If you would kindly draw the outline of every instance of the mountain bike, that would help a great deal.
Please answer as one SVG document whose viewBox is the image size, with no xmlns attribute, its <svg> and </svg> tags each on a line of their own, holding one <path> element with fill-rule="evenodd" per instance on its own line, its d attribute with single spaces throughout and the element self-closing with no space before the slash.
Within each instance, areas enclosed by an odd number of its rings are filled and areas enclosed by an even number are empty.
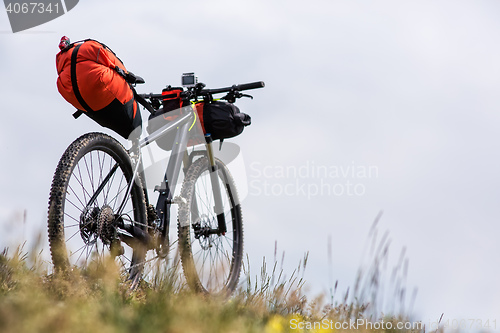
<svg viewBox="0 0 500 333">
<path fill-rule="evenodd" d="M 213 103 L 215 94 L 225 94 L 221 99 L 233 103 L 241 97 L 251 97 L 240 92 L 264 87 L 264 82 L 257 82 L 216 89 L 206 89 L 204 84 L 190 81 L 192 77 L 187 75 L 180 98 L 191 103 L 178 110 L 176 118 L 162 125 L 155 131 L 146 136 L 139 133 L 131 138 L 131 147 L 127 149 L 113 137 L 102 133 L 88 133 L 75 140 L 62 155 L 54 175 L 50 193 L 48 216 L 48 231 L 52 260 L 56 271 L 67 271 L 77 267 L 85 268 L 93 264 L 104 264 L 107 257 L 111 257 L 118 263 L 122 276 L 134 290 L 149 273 L 148 269 L 159 262 L 165 265 L 172 245 L 169 235 L 171 219 L 170 212 L 172 205 L 178 205 L 177 230 L 177 246 L 187 284 L 195 291 L 213 294 L 230 294 L 237 286 L 242 264 L 243 242 L 243 230 L 241 206 L 234 181 L 226 165 L 214 155 L 213 139 L 210 133 L 203 134 L 201 143 L 199 135 L 193 139 L 192 130 L 198 119 L 195 105 L 200 102 Z M 171 153 L 163 178 L 153 187 L 159 195 L 155 207 L 149 203 L 141 149 L 169 135 L 173 138 Z M 163 94 L 137 94 L 148 103 L 150 111 L 158 111 L 162 104 Z M 182 172 L 184 177 L 180 193 L 175 196 L 177 183 Z M 135 77 L 135 83 L 144 83 L 140 77 Z M 189 149 L 192 145 L 204 149 Z"/>
</svg>

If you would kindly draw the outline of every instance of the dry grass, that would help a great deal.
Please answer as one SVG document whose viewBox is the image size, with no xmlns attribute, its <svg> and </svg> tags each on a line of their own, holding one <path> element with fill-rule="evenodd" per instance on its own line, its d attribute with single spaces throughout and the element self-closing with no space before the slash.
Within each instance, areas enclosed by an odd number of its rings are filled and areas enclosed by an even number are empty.
<svg viewBox="0 0 500 333">
<path fill-rule="evenodd" d="M 97 267 L 90 267 L 84 271 L 75 269 L 71 274 L 63 276 L 48 274 L 35 255 L 31 256 L 19 249 L 10 254 L 5 249 L 0 255 L 0 332 L 6 333 L 31 332 L 194 332 L 315 332 L 343 331 L 350 332 L 415 332 L 424 330 L 395 330 L 396 323 L 408 321 L 405 313 L 389 316 L 374 316 L 369 297 L 362 299 L 362 295 L 373 295 L 376 291 L 379 271 L 372 265 L 365 274 L 361 269 L 355 288 L 355 300 L 348 297 L 348 291 L 340 303 L 327 302 L 323 295 L 309 301 L 303 292 L 304 281 L 303 275 L 307 265 L 308 255 L 304 256 L 294 271 L 287 277 L 283 269 L 284 254 L 279 263 L 276 254 L 271 266 L 264 260 L 259 274 L 253 276 L 245 263 L 241 286 L 230 299 L 219 299 L 192 293 L 181 283 L 176 270 L 172 270 L 151 284 L 145 284 L 132 294 L 122 281 L 118 270 L 113 263 Z M 369 319 L 373 322 L 393 322 L 393 328 L 374 328 L 345 326 L 347 322 Z M 381 242 L 382 250 L 375 252 L 379 259 L 383 256 L 385 244 Z M 335 329 L 335 325 L 343 324 L 344 328 Z M 376 265 L 382 265 L 382 260 L 378 260 Z"/>
</svg>

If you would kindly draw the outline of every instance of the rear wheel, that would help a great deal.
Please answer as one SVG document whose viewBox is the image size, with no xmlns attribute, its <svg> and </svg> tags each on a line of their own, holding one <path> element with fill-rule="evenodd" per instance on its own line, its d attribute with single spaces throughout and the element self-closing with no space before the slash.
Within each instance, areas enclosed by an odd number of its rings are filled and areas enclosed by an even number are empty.
<svg viewBox="0 0 500 333">
<path fill-rule="evenodd" d="M 217 216 L 214 211 L 214 198 L 210 175 L 210 166 L 207 158 L 203 157 L 194 162 L 187 171 L 180 196 L 187 201 L 179 207 L 179 221 L 178 230 L 182 264 L 186 280 L 192 289 L 205 293 L 227 295 L 231 293 L 237 286 L 241 270 L 243 246 L 243 233 L 241 209 L 234 182 L 227 168 L 220 160 L 216 160 L 218 179 L 220 185 L 223 209 L 227 230 L 224 234 L 210 233 L 209 231 L 218 228 Z"/>
<path fill-rule="evenodd" d="M 131 235 L 127 235 L 118 227 L 127 224 L 144 229 L 147 223 L 144 193 L 139 181 L 135 182 L 126 198 L 127 187 L 132 178 L 133 171 L 131 161 L 127 152 L 121 144 L 110 136 L 100 133 L 90 133 L 80 137 L 69 146 L 60 160 L 53 178 L 49 201 L 48 220 L 48 231 L 52 260 L 56 270 L 66 271 L 76 267 L 85 268 L 94 263 L 102 264 L 107 256 L 114 257 L 120 267 L 123 277 L 131 281 L 134 288 L 140 280 L 146 251 L 137 241 L 132 248 L 132 241 L 123 242 L 124 236 L 132 240 Z M 122 213 L 118 214 L 119 208 L 125 198 L 125 203 Z"/>
</svg>

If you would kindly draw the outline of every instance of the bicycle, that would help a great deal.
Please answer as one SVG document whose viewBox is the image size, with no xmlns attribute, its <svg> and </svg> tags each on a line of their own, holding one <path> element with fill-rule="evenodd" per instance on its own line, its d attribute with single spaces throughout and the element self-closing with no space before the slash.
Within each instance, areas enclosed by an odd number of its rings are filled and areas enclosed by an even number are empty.
<svg viewBox="0 0 500 333">
<path fill-rule="evenodd" d="M 52 260 L 56 271 L 67 271 L 75 267 L 87 267 L 93 263 L 102 264 L 107 256 L 114 258 L 121 268 L 122 275 L 130 284 L 130 289 L 135 289 L 147 273 L 144 268 L 152 262 L 166 260 L 172 243 L 169 239 L 171 205 L 178 205 L 178 248 L 186 282 L 195 291 L 213 294 L 230 294 L 237 286 L 242 265 L 243 237 L 241 206 L 233 179 L 226 165 L 214 156 L 212 144 L 213 140 L 209 133 L 204 136 L 204 150 L 188 150 L 190 132 L 197 119 L 195 104 L 201 101 L 208 103 L 214 102 L 213 95 L 226 93 L 221 99 L 234 103 L 237 98 L 251 97 L 240 92 L 264 87 L 264 82 L 257 82 L 216 89 L 206 89 L 203 83 L 190 82 L 180 95 L 183 100 L 191 102 L 191 106 L 183 107 L 178 117 L 142 139 L 139 134 L 131 138 L 131 148 L 127 150 L 114 137 L 101 133 L 87 133 L 78 138 L 66 149 L 57 166 L 50 191 L 48 218 L 48 231 Z M 175 138 L 167 167 L 162 180 L 154 189 L 160 193 L 155 207 L 149 203 L 141 149 L 174 132 Z M 159 110 L 163 95 L 150 93 L 136 95 L 148 102 L 150 112 Z M 174 196 L 180 172 L 185 173 L 180 195 Z M 134 83 L 144 83 L 143 79 L 134 76 Z"/>
</svg>

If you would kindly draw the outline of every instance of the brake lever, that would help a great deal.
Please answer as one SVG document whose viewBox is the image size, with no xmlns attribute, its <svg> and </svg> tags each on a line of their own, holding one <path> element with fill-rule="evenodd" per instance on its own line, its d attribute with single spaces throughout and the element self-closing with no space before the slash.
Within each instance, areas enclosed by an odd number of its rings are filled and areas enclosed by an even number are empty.
<svg viewBox="0 0 500 333">
<path fill-rule="evenodd" d="M 247 97 L 251 99 L 253 99 L 253 96 L 245 94 L 243 94 L 240 92 L 236 91 L 232 91 L 222 98 L 220 99 L 226 100 L 231 103 L 235 103 L 236 99 L 238 99 L 243 97 Z"/>
</svg>

